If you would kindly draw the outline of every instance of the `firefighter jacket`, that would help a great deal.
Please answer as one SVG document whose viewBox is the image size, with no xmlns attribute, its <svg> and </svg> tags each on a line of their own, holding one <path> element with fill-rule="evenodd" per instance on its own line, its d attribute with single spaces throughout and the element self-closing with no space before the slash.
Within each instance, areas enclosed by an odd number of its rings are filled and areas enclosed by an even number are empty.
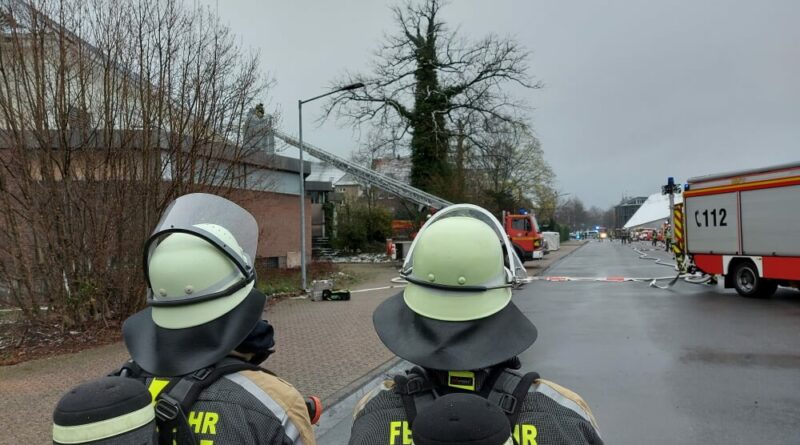
<svg viewBox="0 0 800 445">
<path fill-rule="evenodd" d="M 537 379 L 531 386 L 523 402 L 516 425 L 511 426 L 514 442 L 518 445 L 554 445 L 603 444 L 594 416 L 588 406 L 579 395 L 555 383 L 542 379 Z M 364 396 L 357 405 L 354 412 L 354 422 L 351 432 L 349 445 L 412 445 L 412 433 L 407 421 L 402 399 L 394 390 L 395 381 L 387 380 Z"/>
<path fill-rule="evenodd" d="M 223 376 L 202 391 L 187 416 L 189 425 L 195 435 L 198 445 L 261 445 L 268 444 L 291 445 L 315 445 L 315 439 L 308 413 L 303 397 L 292 385 L 276 376 L 259 371 L 242 371 Z M 146 384 L 154 400 L 167 387 L 169 379 L 156 378 L 147 378 Z"/>
</svg>

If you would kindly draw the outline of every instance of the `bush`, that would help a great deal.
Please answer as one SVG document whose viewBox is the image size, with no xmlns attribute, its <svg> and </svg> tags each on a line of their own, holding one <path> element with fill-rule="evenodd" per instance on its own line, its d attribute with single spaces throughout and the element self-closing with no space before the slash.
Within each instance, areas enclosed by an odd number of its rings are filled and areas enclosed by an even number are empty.
<svg viewBox="0 0 800 445">
<path fill-rule="evenodd" d="M 565 225 L 558 224 L 555 220 L 551 219 L 547 223 L 542 225 L 542 231 L 547 231 L 558 232 L 561 243 L 567 241 L 570 239 L 570 228 Z"/>
<path fill-rule="evenodd" d="M 390 210 L 377 207 L 369 207 L 362 202 L 345 202 L 338 208 L 336 236 L 334 240 L 334 246 L 340 249 L 351 251 L 362 250 L 374 243 L 383 243 L 391 234 L 391 227 L 392 215 Z"/>
<path fill-rule="evenodd" d="M 560 225 L 559 228 L 560 238 L 561 242 L 564 242 L 570 240 L 570 227 L 569 227 L 565 225 Z"/>
</svg>

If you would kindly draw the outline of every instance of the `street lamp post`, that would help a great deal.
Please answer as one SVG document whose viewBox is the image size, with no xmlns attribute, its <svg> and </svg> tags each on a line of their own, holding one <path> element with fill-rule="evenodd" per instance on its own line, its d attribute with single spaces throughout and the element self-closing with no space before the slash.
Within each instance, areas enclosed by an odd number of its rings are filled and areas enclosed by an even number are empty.
<svg viewBox="0 0 800 445">
<path fill-rule="evenodd" d="M 301 249 L 300 253 L 301 265 L 302 289 L 307 290 L 307 277 L 306 248 L 306 242 L 305 199 L 303 148 L 302 117 L 302 108 L 303 104 L 343 91 L 348 91 L 364 87 L 364 83 L 358 82 L 311 98 L 306 100 L 298 100 L 299 136 L 299 151 L 300 173 L 300 229 Z"/>
</svg>

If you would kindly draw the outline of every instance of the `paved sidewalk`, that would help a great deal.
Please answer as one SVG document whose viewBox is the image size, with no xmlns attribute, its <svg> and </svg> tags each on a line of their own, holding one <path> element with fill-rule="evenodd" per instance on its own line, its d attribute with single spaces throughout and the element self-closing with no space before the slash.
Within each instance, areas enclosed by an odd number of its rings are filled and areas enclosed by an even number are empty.
<svg viewBox="0 0 800 445">
<path fill-rule="evenodd" d="M 275 327 L 277 351 L 264 365 L 295 385 L 304 394 L 315 394 L 330 403 L 334 394 L 395 357 L 380 342 L 372 326 L 371 315 L 377 304 L 401 289 L 392 288 L 353 293 L 351 301 L 332 301 L 312 302 L 306 299 L 284 299 L 268 306 L 265 316 Z M 47 443 L 51 441 L 51 417 L 54 406 L 63 393 L 81 382 L 104 375 L 124 362 L 128 357 L 123 343 L 116 344 L 0 368 L 0 425 L 12 425 L 0 437 L 0 444 Z M 391 286 L 390 279 L 397 276 L 397 266 L 390 264 L 343 264 L 343 270 L 357 273 L 365 280 L 352 290 Z"/>
<path fill-rule="evenodd" d="M 343 267 L 364 277 L 364 281 L 352 290 L 374 289 L 362 292 L 354 292 L 350 301 L 332 301 L 312 302 L 306 299 L 285 299 L 269 306 L 264 316 L 275 326 L 277 351 L 264 365 L 295 385 L 302 393 L 318 395 L 328 406 L 346 396 L 362 383 L 383 371 L 397 358 L 381 344 L 372 326 L 372 312 L 385 299 L 401 290 L 397 285 L 392 289 L 390 279 L 397 276 L 397 264 L 350 264 Z M 124 345 L 118 343 L 73 354 L 61 355 L 7 367 L 0 367 L 0 425 L 13 425 L 0 438 L 0 444 L 50 443 L 52 411 L 59 397 L 69 388 L 83 381 L 103 375 L 123 362 L 127 357 Z M 536 275 L 583 244 L 569 241 L 560 250 L 546 255 L 545 259 L 526 263 L 530 275 Z"/>
<path fill-rule="evenodd" d="M 266 317 L 275 327 L 277 351 L 265 364 L 269 369 L 284 377 L 303 393 L 316 395 L 328 403 L 335 401 L 330 397 L 354 381 L 381 366 L 395 357 L 380 342 L 372 326 L 372 312 L 385 299 L 401 290 L 396 284 L 394 288 L 352 293 L 350 301 L 327 301 L 313 302 L 307 299 L 282 301 L 267 310 Z M 357 286 L 353 290 L 391 287 L 391 278 L 397 277 L 397 265 L 370 266 L 370 270 L 378 269 L 376 275 Z M 344 266 L 358 273 L 362 273 L 364 266 L 354 264 Z"/>
</svg>

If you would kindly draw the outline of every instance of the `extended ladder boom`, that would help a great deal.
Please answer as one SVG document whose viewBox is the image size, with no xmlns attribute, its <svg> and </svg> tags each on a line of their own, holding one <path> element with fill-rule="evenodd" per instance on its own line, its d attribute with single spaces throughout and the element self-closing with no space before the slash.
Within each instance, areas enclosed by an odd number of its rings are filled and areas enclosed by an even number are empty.
<svg viewBox="0 0 800 445">
<path fill-rule="evenodd" d="M 438 209 L 442 209 L 453 204 L 443 199 L 368 168 L 330 153 L 304 141 L 303 148 L 305 152 L 353 176 L 359 181 L 369 185 L 374 186 L 399 197 L 413 202 L 417 204 Z M 276 130 L 274 135 L 294 147 L 300 147 L 299 141 L 293 137 Z"/>
</svg>

